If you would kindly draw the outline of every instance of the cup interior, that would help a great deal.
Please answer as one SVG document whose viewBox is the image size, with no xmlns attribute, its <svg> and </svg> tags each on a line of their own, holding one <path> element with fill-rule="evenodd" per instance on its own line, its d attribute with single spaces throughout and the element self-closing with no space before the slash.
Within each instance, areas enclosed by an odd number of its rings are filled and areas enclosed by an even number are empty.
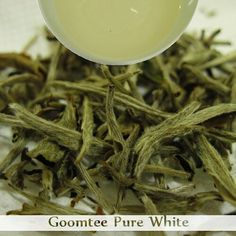
<svg viewBox="0 0 236 236">
<path fill-rule="evenodd" d="M 131 57 L 127 59 L 122 60 L 118 59 L 119 60 L 109 58 L 95 57 L 82 50 L 75 47 L 67 35 L 63 31 L 61 27 L 56 19 L 56 13 L 55 13 L 52 1 L 46 0 L 38 0 L 39 5 L 46 24 L 50 30 L 63 45 L 70 50 L 76 54 L 86 59 L 100 64 L 113 65 L 126 65 L 138 63 L 149 59 L 160 54 L 168 48 L 177 41 L 187 27 L 191 20 L 193 16 L 197 6 L 199 0 L 182 0 L 181 4 L 182 8 L 181 14 L 179 16 L 172 30 L 163 42 L 157 45 L 159 46 L 154 47 L 152 52 L 137 58 Z"/>
</svg>

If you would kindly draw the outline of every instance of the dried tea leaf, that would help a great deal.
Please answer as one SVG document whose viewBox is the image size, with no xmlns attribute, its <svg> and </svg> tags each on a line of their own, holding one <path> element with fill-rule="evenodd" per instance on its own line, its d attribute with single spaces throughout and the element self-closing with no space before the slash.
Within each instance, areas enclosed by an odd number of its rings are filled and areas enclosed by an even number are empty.
<svg viewBox="0 0 236 236">
<path fill-rule="evenodd" d="M 0 56 L 0 69 L 3 69 L 9 67 L 14 67 L 20 70 L 23 70 L 37 75 L 42 76 L 45 72 L 46 71 L 43 65 L 40 63 L 31 59 L 31 58 L 23 54 L 11 53 L 1 53 Z"/>
<path fill-rule="evenodd" d="M 171 198 L 159 200 L 154 202 L 158 207 L 158 211 L 159 209 L 160 213 L 177 214 L 189 213 L 199 211 L 207 202 L 218 201 L 222 201 L 222 199 L 220 195 L 216 192 L 204 192 L 200 193 L 195 194 L 197 195 L 188 196 L 181 198 L 175 198 L 169 199 Z"/>
<path fill-rule="evenodd" d="M 28 111 L 24 108 L 21 106 L 17 104 L 11 104 L 10 106 L 13 111 L 14 111 L 16 116 L 22 121 L 27 124 L 25 125 L 48 136 L 53 140 L 64 146 L 71 148 L 73 150 L 77 150 L 80 146 L 81 138 L 81 134 L 77 131 L 63 127 L 63 126 L 55 124 L 55 123 L 47 121 L 39 117 Z"/>
<path fill-rule="evenodd" d="M 146 131 L 139 139 L 136 144 L 135 149 L 138 155 L 138 159 L 136 163 L 135 172 L 135 176 L 140 177 L 146 165 L 153 154 L 156 148 L 160 146 L 163 140 L 181 135 L 184 135 L 190 132 L 193 128 L 190 126 L 180 124 L 187 118 L 191 116 L 198 108 L 199 110 L 199 104 L 194 102 L 187 107 L 176 115 L 166 120 L 156 127 L 152 127 L 146 130 Z"/>
<path fill-rule="evenodd" d="M 185 171 L 180 170 L 176 170 L 172 168 L 164 167 L 166 166 L 154 165 L 146 165 L 144 169 L 144 172 L 150 173 L 154 173 L 163 174 L 169 176 L 177 177 L 181 178 L 188 179 L 191 177 L 191 173 L 189 173 Z"/>
<path fill-rule="evenodd" d="M 52 171 L 48 170 L 49 169 L 44 169 L 42 172 L 42 182 L 43 192 L 42 190 L 39 194 L 39 198 L 40 197 L 46 200 L 46 201 L 50 200 L 51 196 L 51 194 L 53 191 L 53 175 Z"/>
<path fill-rule="evenodd" d="M 65 150 L 64 150 L 56 143 L 51 141 L 47 138 L 44 139 L 38 143 L 38 144 L 35 148 L 28 152 L 28 156 L 29 156 L 34 159 L 35 158 L 42 157 L 46 160 L 52 162 L 56 162 L 60 160 L 65 154 Z"/>
<path fill-rule="evenodd" d="M 214 182 L 222 197 L 233 205 L 236 206 L 236 183 L 229 171 L 224 162 L 216 150 L 203 135 L 199 135 L 197 139 L 198 144 L 199 156 L 201 159 L 209 175 L 213 177 L 214 181 Z"/>
<path fill-rule="evenodd" d="M 8 215 L 13 214 L 18 214 L 29 215 L 34 214 L 41 215 L 50 215 L 54 214 L 59 215 L 89 215 L 94 213 L 72 208 L 67 206 L 65 206 L 52 202 L 50 202 L 46 201 L 39 197 L 34 196 L 26 192 L 24 192 L 12 186 L 15 192 L 16 192 L 22 195 L 28 199 L 33 203 L 33 206 L 32 206 L 28 204 L 23 204 L 23 209 L 18 211 L 10 211 L 7 213 Z"/>
<path fill-rule="evenodd" d="M 97 186 L 95 182 L 89 174 L 82 163 L 79 163 L 77 166 L 81 174 L 86 182 L 88 186 L 88 187 L 91 191 L 96 197 L 98 202 L 104 210 L 105 210 L 109 213 L 112 213 L 114 211 L 113 207 L 109 201 L 108 202 L 106 195 L 105 197 L 101 189 Z"/>
<path fill-rule="evenodd" d="M 20 138 L 18 138 L 17 142 L 13 144 L 13 146 L 9 152 L 4 159 L 1 160 L 0 165 L 0 177 L 4 172 L 15 160 L 18 156 L 25 148 L 25 146 L 27 142 L 23 134 L 22 135 Z"/>
<path fill-rule="evenodd" d="M 93 138 L 94 123 L 93 110 L 90 102 L 88 98 L 86 97 L 84 97 L 83 106 L 83 110 L 82 127 L 81 125 L 82 133 L 82 137 L 83 143 L 78 156 L 76 159 L 76 164 L 78 164 L 85 156 L 88 152 L 93 141 L 94 137 Z"/>
<path fill-rule="evenodd" d="M 169 117 L 170 115 L 169 113 L 154 109 L 146 104 L 132 97 L 122 93 L 118 92 L 116 92 L 114 96 L 114 100 L 118 103 L 127 107 L 129 107 L 149 115 L 155 119 L 162 117 Z M 89 83 L 83 84 L 85 83 L 73 83 L 61 81 L 55 81 L 50 84 L 53 87 L 57 87 L 62 88 L 66 90 L 77 90 L 83 92 L 89 93 L 104 97 L 106 96 L 106 90 L 102 88 L 98 88 Z"/>
<path fill-rule="evenodd" d="M 236 112 L 236 104 L 222 104 L 214 106 L 195 112 L 199 107 L 199 103 L 193 103 L 173 117 L 166 120 L 159 125 L 148 129 L 146 131 L 140 138 L 137 143 L 135 149 L 139 156 L 139 158 L 136 165 L 135 174 L 138 178 L 141 175 L 146 165 L 154 152 L 154 150 L 158 148 L 164 140 L 180 136 L 184 136 L 194 130 L 198 129 L 197 125 L 215 117 L 217 117 L 224 114 Z"/>
<path fill-rule="evenodd" d="M 194 187 L 193 184 L 189 184 L 185 186 L 183 184 L 183 186 L 172 189 L 163 189 L 157 186 L 153 185 L 149 185 L 137 183 L 134 184 L 134 189 L 147 194 L 148 195 L 155 195 L 156 198 L 170 198 L 174 197 L 177 198 L 186 195 L 185 192 L 189 193 L 193 188 Z"/>
</svg>

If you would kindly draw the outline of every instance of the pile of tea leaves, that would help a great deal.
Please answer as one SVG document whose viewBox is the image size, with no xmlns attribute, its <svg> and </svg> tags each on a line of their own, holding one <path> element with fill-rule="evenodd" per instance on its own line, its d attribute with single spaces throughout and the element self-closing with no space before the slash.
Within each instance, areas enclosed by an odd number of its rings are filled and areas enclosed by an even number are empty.
<svg viewBox="0 0 236 236">
<path fill-rule="evenodd" d="M 236 52 L 222 54 L 215 46 L 229 43 L 217 40 L 218 31 L 208 34 L 203 31 L 199 37 L 186 34 L 176 43 L 161 55 L 143 63 L 127 66 L 108 66 L 95 64 L 79 57 L 60 45 L 51 35 L 48 39 L 55 50 L 51 57 L 34 59 L 24 53 L 0 53 L 0 123 L 2 127 L 11 127 L 12 143 L 8 155 L 0 157 L 0 181 L 6 181 L 14 193 L 22 195 L 28 199 L 21 209 L 8 212 L 8 214 L 114 214 L 185 214 L 199 211 L 207 203 L 217 201 L 219 206 L 225 201 L 236 207 L 236 184 L 231 172 L 232 164 L 229 157 L 232 152 L 232 145 L 236 140 L 235 126 L 236 103 Z M 201 191 L 194 176 L 200 171 L 206 175 L 200 184 L 203 186 L 210 181 L 211 187 L 207 186 Z M 70 199 L 70 204 L 61 205 L 54 200 L 64 196 Z"/>
</svg>

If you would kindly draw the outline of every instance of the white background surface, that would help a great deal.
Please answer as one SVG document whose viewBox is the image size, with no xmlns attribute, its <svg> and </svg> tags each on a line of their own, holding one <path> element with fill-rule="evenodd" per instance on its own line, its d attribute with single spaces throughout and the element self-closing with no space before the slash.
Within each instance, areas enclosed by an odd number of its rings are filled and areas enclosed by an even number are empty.
<svg viewBox="0 0 236 236">
<path fill-rule="evenodd" d="M 44 21 L 43 20 L 37 5 L 37 0 L 0 0 L 0 51 L 21 51 L 23 46 L 33 34 L 39 31 Z M 212 30 L 220 28 L 222 29 L 222 38 L 233 41 L 233 48 L 236 48 L 236 0 L 199 0 L 198 8 L 193 20 L 188 28 L 188 31 L 196 31 L 202 29 L 207 29 Z M 0 214 L 4 214 L 6 210 L 18 208 L 20 207 L 20 200 L 13 198 L 8 192 L 4 191 L 3 187 L 0 182 Z M 59 236 L 64 235 L 82 235 L 84 236 L 93 235 L 92 233 L 60 233 L 54 232 L 50 233 L 42 232 L 40 233 L 34 233 L 33 235 L 39 236 L 50 235 L 55 235 Z M 144 233 L 133 234 L 133 233 L 98 233 L 94 236 L 107 235 L 121 236 L 125 235 L 129 236 L 136 235 L 144 235 Z M 0 232 L 0 236 L 11 235 L 22 235 L 27 236 L 32 234 L 24 232 L 20 233 L 6 233 Z M 214 11 L 216 15 L 213 17 L 206 16 L 212 11 Z M 0 149 L 2 149 L 2 144 L 0 138 Z M 220 235 L 227 236 L 226 232 Z"/>
</svg>

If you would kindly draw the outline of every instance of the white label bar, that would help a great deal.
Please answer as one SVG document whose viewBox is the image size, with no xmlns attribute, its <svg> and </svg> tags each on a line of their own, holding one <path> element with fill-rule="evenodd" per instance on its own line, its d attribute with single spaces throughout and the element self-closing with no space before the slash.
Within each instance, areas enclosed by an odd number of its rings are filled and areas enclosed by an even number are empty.
<svg viewBox="0 0 236 236">
<path fill-rule="evenodd" d="M 236 216 L 228 215 L 230 216 L 222 216 L 218 215 L 212 216 L 200 215 L 196 216 L 172 215 L 165 216 L 165 215 L 125 215 L 88 215 L 84 216 L 80 215 L 68 215 L 32 216 L 2 216 L 0 218 L 0 231 L 236 231 Z"/>
</svg>

